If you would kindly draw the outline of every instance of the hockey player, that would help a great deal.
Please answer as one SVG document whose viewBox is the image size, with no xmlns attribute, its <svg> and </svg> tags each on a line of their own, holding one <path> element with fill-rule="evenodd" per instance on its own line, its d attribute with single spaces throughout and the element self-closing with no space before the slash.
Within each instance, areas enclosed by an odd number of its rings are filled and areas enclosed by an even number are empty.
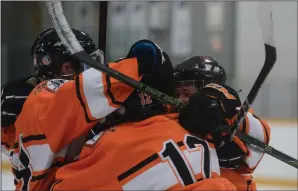
<svg viewBox="0 0 298 191">
<path fill-rule="evenodd" d="M 54 31 L 53 27 L 48 29 L 44 30 L 34 42 L 31 49 L 31 55 L 34 60 L 34 67 L 35 75 L 13 81 L 6 84 L 1 87 L 1 121 L 2 139 L 6 139 L 7 134 L 13 134 L 14 124 L 16 120 L 22 109 L 23 105 L 27 98 L 30 93 L 34 88 L 36 86 L 43 81 L 52 79 L 58 77 L 62 79 L 73 79 L 76 74 L 78 74 L 84 70 L 85 66 L 83 63 L 76 61 L 74 62 L 70 61 L 66 61 L 58 65 L 56 61 L 52 62 L 50 57 L 46 56 L 39 58 L 33 58 L 37 56 L 41 56 L 41 54 L 36 55 L 34 52 L 36 48 L 41 49 L 43 48 L 40 43 L 42 38 L 43 39 Z M 98 60 L 102 60 L 103 58 L 99 49 L 95 49 L 95 46 L 90 36 L 83 32 L 74 29 L 73 31 L 80 40 L 81 44 L 85 49 L 94 59 Z M 10 148 L 9 141 L 2 141 L 2 146 L 6 147 L 5 151 Z M 58 48 L 62 43 L 54 45 Z M 11 126 L 13 128 L 7 128 Z"/>
<path fill-rule="evenodd" d="M 57 34 L 54 29 L 48 29 L 42 33 L 34 43 L 32 47 L 32 54 L 34 58 L 34 66 L 38 76 L 43 81 L 31 91 L 32 87 L 25 87 L 25 91 L 16 91 L 11 85 L 8 93 L 6 85 L 2 90 L 2 108 L 4 108 L 3 102 L 9 101 L 9 97 L 19 98 L 12 93 L 20 93 L 21 96 L 25 96 L 30 92 L 26 100 L 21 100 L 19 104 L 25 103 L 22 107 L 18 106 L 14 111 L 17 116 L 15 122 L 11 119 L 1 125 L 2 144 L 5 153 L 9 156 L 12 166 L 12 171 L 15 177 L 16 190 L 48 190 L 50 185 L 54 179 L 56 170 L 61 166 L 67 162 L 67 154 L 71 143 L 89 132 L 90 130 L 99 119 L 109 114 L 118 108 L 120 103 L 122 102 L 132 93 L 133 89 L 122 83 L 92 68 L 83 71 L 83 63 L 73 58 L 60 41 Z M 152 65 L 147 62 L 138 62 L 136 58 L 127 58 L 118 62 L 110 63 L 110 67 L 125 74 L 138 81 L 142 78 L 142 75 L 146 75 L 153 71 L 159 64 Z M 91 54 L 97 51 L 89 35 L 77 30 L 73 30 L 77 38 L 86 51 Z M 126 69 L 129 64 L 130 70 Z M 18 85 L 24 87 L 20 82 Z M 6 107 L 8 113 L 10 108 Z"/>
<path fill-rule="evenodd" d="M 176 95 L 183 103 L 189 103 L 186 109 L 181 111 L 180 116 L 180 123 L 188 130 L 193 133 L 207 134 L 216 129 L 219 125 L 215 118 L 222 120 L 226 119 L 228 124 L 232 123 L 233 118 L 238 112 L 235 108 L 242 106 L 239 97 L 236 91 L 225 84 L 226 79 L 225 70 L 214 58 L 206 56 L 196 56 L 186 59 L 175 67 L 176 87 Z M 264 154 L 255 150 L 248 146 L 235 135 L 232 142 L 228 142 L 222 147 L 217 150 L 222 176 L 230 180 L 236 186 L 238 190 L 256 190 L 256 184 L 252 176 L 253 172 L 261 160 Z M 268 144 L 270 139 L 270 131 L 269 126 L 250 111 L 247 115 L 240 130 L 245 133 L 256 138 L 264 143 Z M 201 105 L 212 103 L 215 100 L 214 106 L 205 111 L 200 110 Z M 218 141 L 222 141 L 221 136 L 217 136 Z M 223 106 L 220 110 L 216 105 Z"/>
<path fill-rule="evenodd" d="M 173 118 L 178 114 L 166 114 L 167 110 L 164 104 L 141 92 L 134 90 L 132 94 L 122 103 L 120 108 L 116 112 L 119 118 L 119 123 L 109 128 L 109 131 L 102 131 L 97 129 L 97 126 L 92 129 L 92 134 L 81 151 L 79 160 L 59 168 L 56 174 L 56 181 L 51 190 L 177 190 L 236 190 L 235 186 L 226 179 L 219 177 L 219 166 L 214 144 L 208 142 L 203 139 L 192 135 L 181 127 Z M 146 62 L 150 63 L 155 67 L 146 69 L 149 73 L 143 75 L 141 81 L 169 95 L 174 95 L 175 85 L 172 65 L 170 59 L 167 54 L 160 49 L 157 45 L 147 40 L 143 40 L 133 44 L 126 58 L 132 58 L 137 57 L 139 63 Z M 133 65 L 126 65 L 132 70 L 134 69 Z"/>
<path fill-rule="evenodd" d="M 1 140 L 2 151 L 8 155 L 7 151 L 12 149 L 15 142 L 14 141 L 15 129 L 14 124 L 18 116 L 21 112 L 23 105 L 31 91 L 40 83 L 46 80 L 51 80 L 54 78 L 66 79 L 70 80 L 74 78 L 74 76 L 78 74 L 84 70 L 85 66 L 84 64 L 71 58 L 67 52 L 63 53 L 63 58 L 57 58 L 58 55 L 55 51 L 55 49 L 61 49 L 61 42 L 56 43 L 51 39 L 55 30 L 52 28 L 48 28 L 42 32 L 34 42 L 31 49 L 31 55 L 34 61 L 34 67 L 35 75 L 10 82 L 1 87 L 1 132 L 2 142 Z M 103 57 L 100 50 L 95 48 L 93 41 L 89 35 L 81 31 L 73 29 L 73 31 L 78 39 L 79 39 L 81 44 L 92 57 L 98 61 L 103 59 Z M 49 46 L 42 45 L 44 38 L 50 42 Z M 53 57 L 46 55 L 47 52 L 55 54 Z M 38 51 L 38 55 L 34 53 Z"/>
</svg>

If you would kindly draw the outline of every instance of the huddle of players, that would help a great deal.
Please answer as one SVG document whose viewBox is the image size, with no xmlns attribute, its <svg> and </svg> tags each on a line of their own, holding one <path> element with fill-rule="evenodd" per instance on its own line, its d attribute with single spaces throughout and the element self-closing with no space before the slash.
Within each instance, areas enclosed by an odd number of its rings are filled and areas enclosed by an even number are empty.
<svg viewBox="0 0 298 191">
<path fill-rule="evenodd" d="M 107 64 L 112 68 L 171 96 L 175 96 L 187 106 L 179 111 L 166 105 L 135 89 L 92 68 L 86 69 L 85 65 L 71 56 L 60 41 L 54 29 L 50 28 L 41 33 L 33 44 L 31 54 L 33 58 L 36 75 L 7 84 L 2 87 L 1 123 L 2 151 L 9 156 L 15 180 L 16 190 L 189 190 L 256 190 L 256 185 L 251 175 L 265 154 L 254 150 L 235 136 L 230 143 L 228 133 L 219 131 L 219 126 L 231 124 L 241 104 L 238 94 L 234 89 L 225 84 L 226 78 L 224 69 L 213 57 L 197 56 L 185 60 L 174 68 L 168 55 L 153 42 L 146 40 L 137 41 L 130 49 L 126 57 Z M 270 130 L 267 124 L 250 111 L 239 130 L 268 144 L 270 137 Z M 82 31 L 73 29 L 75 35 L 87 53 L 100 62 L 102 58 L 101 51 L 96 48 L 90 36 Z"/>
</svg>

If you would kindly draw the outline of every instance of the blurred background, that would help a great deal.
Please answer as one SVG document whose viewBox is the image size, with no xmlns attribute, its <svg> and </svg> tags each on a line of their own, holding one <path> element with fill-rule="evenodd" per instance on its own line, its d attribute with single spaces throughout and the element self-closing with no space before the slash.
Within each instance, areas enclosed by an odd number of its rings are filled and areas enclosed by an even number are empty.
<svg viewBox="0 0 298 191">
<path fill-rule="evenodd" d="M 257 16 L 258 2 L 119 2 L 109 2 L 108 18 L 107 47 L 108 60 L 112 60 L 126 55 L 130 47 L 135 41 L 145 38 L 152 40 L 161 46 L 171 56 L 173 64 L 177 64 L 185 58 L 196 55 L 209 55 L 214 57 L 224 66 L 227 73 L 228 83 L 238 89 L 242 89 L 241 98 L 244 99 L 252 86 L 264 62 L 265 55 L 263 41 Z M 260 116 L 268 118 L 297 119 L 297 2 L 273 2 L 274 20 L 274 33 L 278 51 L 277 62 L 256 99 L 254 109 Z M 2 2 L 1 15 L 2 26 L 1 31 L 1 85 L 8 81 L 33 74 L 33 63 L 30 55 L 31 45 L 39 33 L 46 28 L 51 27 L 51 22 L 44 2 L 24 2 Z M 65 15 L 72 27 L 85 31 L 91 35 L 96 42 L 98 41 L 99 17 L 99 2 L 90 1 L 78 2 L 63 2 Z"/>
<path fill-rule="evenodd" d="M 109 2 L 108 19 L 107 46 L 107 57 L 109 61 L 126 55 L 130 47 L 135 41 L 146 38 L 159 44 L 170 56 L 174 65 L 191 56 L 198 55 L 207 55 L 215 57 L 224 67 L 227 74 L 228 84 L 241 91 L 240 96 L 243 101 L 250 90 L 256 78 L 260 71 L 265 59 L 264 45 L 257 15 L 258 2 L 160 2 L 115 2 Z M 254 112 L 261 117 L 268 119 L 272 127 L 272 145 L 292 156 L 297 158 L 297 16 L 297 2 L 291 1 L 286 2 L 273 2 L 274 36 L 277 48 L 277 62 L 262 88 L 253 105 Z M 15 79 L 33 74 L 33 63 L 30 53 L 32 43 L 41 31 L 51 26 L 51 22 L 44 2 L 7 2 L 1 1 L 1 85 Z M 63 2 L 64 12 L 71 27 L 85 31 L 93 37 L 94 41 L 98 43 L 99 23 L 99 2 L 92 1 L 76 2 Z M 284 178 L 280 185 L 297 188 L 297 170 L 265 155 L 266 161 L 256 173 L 260 175 L 258 180 L 273 184 Z M 283 171 L 272 171 L 272 164 Z M 272 175 L 276 178 L 268 179 L 264 178 Z"/>
</svg>

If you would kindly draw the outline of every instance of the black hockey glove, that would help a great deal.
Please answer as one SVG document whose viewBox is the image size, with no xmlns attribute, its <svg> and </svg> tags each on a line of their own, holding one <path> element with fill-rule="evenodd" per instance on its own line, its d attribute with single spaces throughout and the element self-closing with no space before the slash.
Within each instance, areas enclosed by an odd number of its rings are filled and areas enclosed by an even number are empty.
<svg viewBox="0 0 298 191">
<path fill-rule="evenodd" d="M 15 123 L 17 117 L 20 113 L 22 109 L 23 105 L 31 91 L 34 89 L 35 85 L 34 83 L 31 83 L 31 81 L 39 81 L 36 77 L 30 77 L 30 78 L 22 79 L 11 82 L 2 86 L 1 89 L 1 127 L 7 127 Z M 31 80 L 33 79 L 31 78 L 36 78 L 36 79 Z"/>
<path fill-rule="evenodd" d="M 235 169 L 239 167 L 240 165 L 245 163 L 244 160 L 244 158 L 245 154 L 235 142 L 226 142 L 223 146 L 218 149 L 217 148 L 217 153 L 220 167 L 225 168 L 231 169 Z"/>
<path fill-rule="evenodd" d="M 225 119 L 224 124 L 225 126 L 228 121 L 231 123 L 233 117 L 240 111 L 236 109 L 236 108 L 241 106 L 241 102 L 237 92 L 232 88 L 226 85 L 223 85 L 223 87 L 219 86 L 216 84 L 207 84 L 209 85 L 205 86 L 203 91 L 205 91 L 207 95 L 214 96 L 220 104 L 223 117 Z M 243 162 L 244 164 L 244 159 L 243 157 L 245 154 L 239 147 L 235 142 L 230 142 L 230 137 L 228 133 L 226 137 L 217 136 L 217 138 L 221 139 L 225 142 L 224 146 L 221 147 L 217 149 L 217 152 L 220 166 L 224 168 L 235 169 L 239 167 Z"/>
<path fill-rule="evenodd" d="M 209 83 L 211 84 L 208 84 L 203 88 L 201 92 L 211 98 L 216 100 L 219 105 L 222 112 L 223 117 L 227 119 L 230 119 L 235 116 L 238 112 L 237 107 L 241 107 L 241 102 L 237 92 L 234 89 L 227 85 L 220 85 L 213 83 Z"/>
<path fill-rule="evenodd" d="M 229 140 L 229 134 L 218 131 L 219 127 L 225 126 L 229 131 L 228 120 L 232 119 L 238 112 L 236 108 L 242 106 L 238 95 L 236 91 L 230 87 L 226 85 L 220 85 L 212 83 L 205 86 L 201 91 L 196 93 L 192 95 L 186 108 L 180 111 L 179 120 L 180 124 L 187 130 L 191 133 L 202 136 L 206 136 L 207 134 L 211 134 L 215 144 L 220 144 L 222 141 Z M 233 142 L 227 141 L 225 145 L 217 150 L 219 159 L 220 166 L 225 168 L 229 168 L 233 169 L 238 167 L 243 161 L 244 152 Z"/>
<path fill-rule="evenodd" d="M 227 124 L 226 120 L 232 118 L 237 112 L 236 108 L 242 106 L 237 92 L 230 87 L 226 85 L 220 85 L 212 83 L 207 85 L 198 92 L 192 95 L 186 108 L 181 110 L 179 117 L 179 122 L 184 128 L 192 133 L 197 134 L 201 136 L 205 136 L 208 134 L 216 135 L 218 132 L 219 127 Z"/>
</svg>

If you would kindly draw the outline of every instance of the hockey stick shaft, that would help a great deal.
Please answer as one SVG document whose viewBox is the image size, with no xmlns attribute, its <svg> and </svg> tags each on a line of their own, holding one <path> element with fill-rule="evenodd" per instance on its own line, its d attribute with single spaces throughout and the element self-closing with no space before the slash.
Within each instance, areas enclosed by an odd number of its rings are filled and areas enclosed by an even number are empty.
<svg viewBox="0 0 298 191">
<path fill-rule="evenodd" d="M 138 82 L 131 78 L 108 67 L 104 65 L 99 64 L 90 57 L 83 49 L 75 37 L 71 30 L 63 13 L 62 5 L 60 1 L 47 1 L 48 9 L 54 26 L 62 42 L 73 55 L 80 60 L 83 61 L 90 66 L 101 71 L 106 74 L 134 88 L 138 89 L 143 92 L 164 103 L 170 104 L 178 108 L 182 108 L 185 107 L 180 101 L 148 86 L 145 84 Z M 248 143 L 252 144 L 252 142 L 259 145 L 263 144 L 262 142 L 255 139 L 245 134 L 244 133 L 243 137 L 250 137 L 242 141 L 252 140 Z M 275 153 L 275 155 L 270 155 L 279 159 L 284 162 L 286 162 L 286 158 L 279 154 L 280 153 Z M 265 148 L 264 152 L 267 153 L 267 151 Z M 279 157 L 274 156 L 278 155 Z"/>
<path fill-rule="evenodd" d="M 238 130 L 244 120 L 246 115 L 255 99 L 256 98 L 261 87 L 276 62 L 277 57 L 277 53 L 276 48 L 274 45 L 273 31 L 273 27 L 272 8 L 270 3 L 261 3 L 259 7 L 259 18 L 262 30 L 264 40 L 265 52 L 265 61 L 263 66 L 255 82 L 246 99 L 242 105 L 238 114 L 232 126 L 232 138 L 235 134 L 243 141 L 253 147 L 257 148 L 263 152 L 268 154 L 298 169 L 298 164 L 297 160 L 277 150 L 272 147 L 239 131 Z"/>
<path fill-rule="evenodd" d="M 282 161 L 296 168 L 297 170 L 298 166 L 298 160 L 285 154 L 262 142 L 257 140 L 252 137 L 248 136 L 244 133 L 240 131 L 236 131 L 235 135 L 242 140 L 247 143 L 254 148 L 269 155 Z"/>
<path fill-rule="evenodd" d="M 134 88 L 138 89 L 143 92 L 160 101 L 164 103 L 172 105 L 176 107 L 181 108 L 185 106 L 179 101 L 177 99 L 167 95 L 143 83 L 135 81 L 135 80 L 125 75 L 110 68 L 106 66 L 101 64 L 97 64 L 97 62 L 92 59 L 85 51 L 81 51 L 72 55 L 92 67 L 99 70 L 112 77 Z"/>
<path fill-rule="evenodd" d="M 236 119 L 232 125 L 232 137 L 233 137 L 236 131 L 236 129 L 238 129 L 242 123 L 249 109 L 257 96 L 262 84 L 263 84 L 268 75 L 276 62 L 277 57 L 277 53 L 274 41 L 273 30 L 274 32 L 273 24 L 273 20 L 272 7 L 270 3 L 260 3 L 259 5 L 258 14 L 261 30 L 263 36 L 265 48 L 265 61 L 260 73 L 259 74 L 255 82 L 246 99 L 242 105 Z"/>
<path fill-rule="evenodd" d="M 182 103 L 176 99 L 163 93 L 140 82 L 138 82 L 133 79 L 102 64 L 99 64 L 88 55 L 81 46 L 69 26 L 63 12 L 62 6 L 60 1 L 47 1 L 48 8 L 52 22 L 60 38 L 63 43 L 71 53 L 71 54 L 91 67 L 95 68 L 112 77 L 130 86 L 139 90 L 164 103 L 172 105 L 178 108 L 185 107 Z"/>
<path fill-rule="evenodd" d="M 266 57 L 264 65 L 261 70 L 255 82 L 246 99 L 242 105 L 240 109 L 240 111 L 236 118 L 235 122 L 232 125 L 233 135 L 234 135 L 236 131 L 240 126 L 245 118 L 246 115 L 251 106 L 255 99 L 262 85 L 273 67 L 276 61 L 276 48 L 268 44 L 265 44 L 265 51 Z"/>
<path fill-rule="evenodd" d="M 272 147 L 245 134 L 238 130 L 239 127 L 243 121 L 251 105 L 255 99 L 260 88 L 262 84 L 265 80 L 268 74 L 272 68 L 276 59 L 276 53 L 275 47 L 265 44 L 265 51 L 268 56 L 266 56 L 266 60 L 264 65 L 256 81 L 241 108 L 240 112 L 237 116 L 236 120 L 232 126 L 235 130 L 234 129 L 234 134 L 246 143 L 255 148 L 261 150 L 261 151 L 270 155 L 296 168 L 298 168 L 298 161 L 292 157 L 289 156 L 277 150 Z"/>
<path fill-rule="evenodd" d="M 100 1 L 99 4 L 99 25 L 98 42 L 98 48 L 102 50 L 105 54 L 106 53 L 106 49 L 107 33 L 107 22 L 108 6 L 108 2 L 106 1 Z M 105 57 L 106 59 L 106 54 Z"/>
</svg>

